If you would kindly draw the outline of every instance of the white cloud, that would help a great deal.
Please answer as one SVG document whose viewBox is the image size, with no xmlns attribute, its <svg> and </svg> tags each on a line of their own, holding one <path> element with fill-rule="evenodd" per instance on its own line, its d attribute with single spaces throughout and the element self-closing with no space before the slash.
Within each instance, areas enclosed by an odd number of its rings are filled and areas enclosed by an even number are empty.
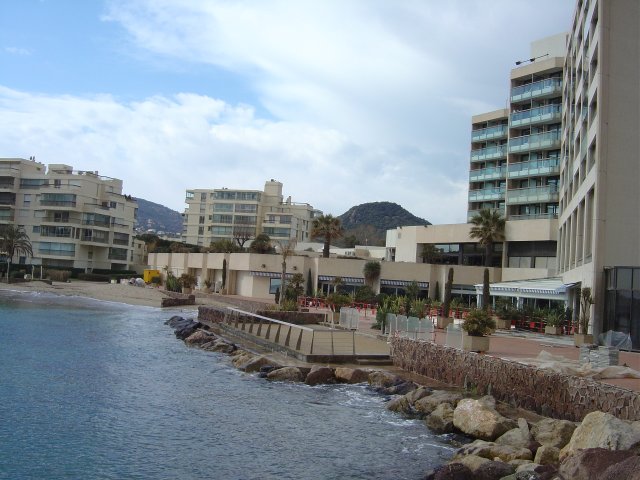
<svg viewBox="0 0 640 480">
<path fill-rule="evenodd" d="M 9 54 L 14 55 L 27 56 L 32 54 L 32 51 L 29 49 L 21 47 L 7 46 L 8 47 L 4 47 L 4 51 Z"/>
</svg>

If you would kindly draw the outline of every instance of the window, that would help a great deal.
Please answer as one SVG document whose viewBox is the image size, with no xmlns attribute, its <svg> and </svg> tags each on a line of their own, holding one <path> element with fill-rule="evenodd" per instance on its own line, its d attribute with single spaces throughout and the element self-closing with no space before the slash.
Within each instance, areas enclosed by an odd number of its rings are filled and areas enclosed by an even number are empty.
<svg viewBox="0 0 640 480">
<path fill-rule="evenodd" d="M 278 290 L 279 290 L 281 285 L 281 279 L 279 278 L 270 278 L 269 294 L 275 294 L 277 289 Z"/>
<path fill-rule="evenodd" d="M 24 194 L 24 197 L 23 202 L 24 206 L 29 206 L 31 202 L 31 194 Z"/>
<path fill-rule="evenodd" d="M 212 219 L 213 223 L 230 224 L 232 224 L 233 220 L 233 215 L 213 214 Z"/>
<path fill-rule="evenodd" d="M 234 205 L 230 203 L 214 203 L 213 206 L 213 211 L 216 212 L 232 212 L 233 210 Z"/>
</svg>

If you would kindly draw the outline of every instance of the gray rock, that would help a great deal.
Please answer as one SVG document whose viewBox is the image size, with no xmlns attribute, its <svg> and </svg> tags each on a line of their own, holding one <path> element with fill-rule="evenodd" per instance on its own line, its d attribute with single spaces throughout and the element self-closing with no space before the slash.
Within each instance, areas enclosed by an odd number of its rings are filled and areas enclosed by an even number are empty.
<svg viewBox="0 0 640 480">
<path fill-rule="evenodd" d="M 512 465 L 499 461 L 490 461 L 483 463 L 475 472 L 474 480 L 499 480 L 506 476 L 514 473 L 515 469 Z"/>
<path fill-rule="evenodd" d="M 241 369 L 243 369 L 244 364 L 245 365 L 255 357 L 253 355 L 245 351 L 237 350 L 234 354 L 231 361 L 234 367 Z"/>
<path fill-rule="evenodd" d="M 491 460 L 499 459 L 504 462 L 507 462 L 518 459 L 531 461 L 533 457 L 532 453 L 529 449 L 508 446 L 506 445 L 499 445 L 493 442 L 489 442 L 481 440 L 477 440 L 464 446 L 457 450 L 454 459 L 457 459 L 467 455 L 476 455 Z"/>
<path fill-rule="evenodd" d="M 625 421 L 607 413 L 596 411 L 586 415 L 581 423 L 575 430 L 568 444 L 561 450 L 560 457 L 561 461 L 568 456 L 571 455 L 579 449 L 602 448 L 612 450 L 623 450 L 636 448 L 640 448 L 640 421 L 636 422 Z"/>
<path fill-rule="evenodd" d="M 430 415 L 426 417 L 425 422 L 428 427 L 435 432 L 440 433 L 452 433 L 455 429 L 453 422 L 453 415 L 454 411 L 452 406 L 448 403 L 441 403 Z"/>
<path fill-rule="evenodd" d="M 619 480 L 623 479 L 628 480 L 640 480 L 640 455 L 635 455 L 611 466 L 606 469 L 600 480 Z"/>
<path fill-rule="evenodd" d="M 608 468 L 614 465 L 622 462 L 637 455 L 629 450 L 618 451 L 601 448 L 586 448 L 588 449 L 578 450 L 563 460 L 559 467 L 559 471 L 566 479 L 596 480 L 600 480 Z"/>
<path fill-rule="evenodd" d="M 396 396 L 386 404 L 386 408 L 391 411 L 394 411 L 400 413 L 407 414 L 411 414 L 413 410 L 412 405 L 408 401 L 407 396 L 401 395 L 403 396 Z"/>
<path fill-rule="evenodd" d="M 368 382 L 370 372 L 366 370 L 361 369 L 357 369 L 342 367 L 337 367 L 335 370 L 335 376 L 338 382 L 352 384 L 363 383 Z"/>
<path fill-rule="evenodd" d="M 374 388 L 386 388 L 402 383 L 402 379 L 399 377 L 389 372 L 385 371 L 376 370 L 369 373 L 368 380 L 370 385 Z"/>
<path fill-rule="evenodd" d="M 448 403 L 454 408 L 463 397 L 460 393 L 442 390 L 435 390 L 429 395 L 421 398 L 415 402 L 414 407 L 419 414 L 428 415 L 434 411 L 441 403 Z"/>
<path fill-rule="evenodd" d="M 546 445 L 542 445 L 542 446 L 538 448 L 536 454 L 534 458 L 534 463 L 542 465 L 557 465 L 559 462 L 559 457 L 560 449 Z"/>
<path fill-rule="evenodd" d="M 196 346 L 204 344 L 216 339 L 216 337 L 212 334 L 202 330 L 197 330 L 186 338 L 184 340 L 186 344 L 192 346 Z"/>
<path fill-rule="evenodd" d="M 469 468 L 462 464 L 458 463 L 452 463 L 439 466 L 427 474 L 424 478 L 426 480 L 468 480 L 473 478 L 473 474 Z"/>
<path fill-rule="evenodd" d="M 510 430 L 505 433 L 496 439 L 495 443 L 502 445 L 506 445 L 515 446 L 523 448 L 528 448 L 531 441 L 530 435 L 528 433 L 528 428 L 525 435 L 522 429 L 518 427 Z"/>
<path fill-rule="evenodd" d="M 314 365 L 311 370 L 307 375 L 305 379 L 305 383 L 312 386 L 322 384 L 331 384 L 336 383 L 336 380 L 333 369 L 329 367 L 317 365 Z"/>
<path fill-rule="evenodd" d="M 562 449 L 570 440 L 573 433 L 577 426 L 576 423 L 565 420 L 559 420 L 548 418 L 546 418 L 534 424 L 531 428 L 531 433 L 534 439 L 541 444 Z"/>
<path fill-rule="evenodd" d="M 452 463 L 460 463 L 464 465 L 470 469 L 474 474 L 480 467 L 480 466 L 491 461 L 491 460 L 479 456 L 477 455 L 471 454 L 466 456 L 455 459 Z"/>
<path fill-rule="evenodd" d="M 484 397 L 479 400 L 467 399 L 461 399 L 454 411 L 454 424 L 456 428 L 469 435 L 480 439 L 492 441 L 516 426 L 515 422 L 503 416 L 495 410 L 495 400 L 491 397 Z"/>
<path fill-rule="evenodd" d="M 281 368 L 275 369 L 267 374 L 267 380 L 277 381 L 302 382 L 304 378 L 303 373 L 296 367 L 283 367 Z"/>
<path fill-rule="evenodd" d="M 223 353 L 230 354 L 237 350 L 237 346 L 222 339 L 218 339 L 209 350 Z"/>
<path fill-rule="evenodd" d="M 407 401 L 412 405 L 419 400 L 433 393 L 433 391 L 430 387 L 420 386 L 418 388 L 406 394 Z"/>
<path fill-rule="evenodd" d="M 270 366 L 276 368 L 281 366 L 273 361 L 263 356 L 258 356 L 250 359 L 240 367 L 243 370 L 248 373 L 250 373 L 262 371 L 263 367 Z"/>
</svg>

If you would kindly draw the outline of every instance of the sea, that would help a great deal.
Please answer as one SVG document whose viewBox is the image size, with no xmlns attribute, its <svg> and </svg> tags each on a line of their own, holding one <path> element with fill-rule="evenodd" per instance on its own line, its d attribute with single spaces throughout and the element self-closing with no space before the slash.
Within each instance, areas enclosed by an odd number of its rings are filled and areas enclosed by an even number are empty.
<svg viewBox="0 0 640 480">
<path fill-rule="evenodd" d="M 453 437 L 431 433 L 421 420 L 407 419 L 384 408 L 386 399 L 363 385 L 307 386 L 303 384 L 276 383 L 233 369 L 228 356 L 187 347 L 164 322 L 172 315 L 194 316 L 194 311 L 166 310 L 43 293 L 23 293 L 0 290 L 0 479 L 22 480 L 39 479 L 419 479 L 432 467 L 444 463 L 454 453 Z"/>
</svg>

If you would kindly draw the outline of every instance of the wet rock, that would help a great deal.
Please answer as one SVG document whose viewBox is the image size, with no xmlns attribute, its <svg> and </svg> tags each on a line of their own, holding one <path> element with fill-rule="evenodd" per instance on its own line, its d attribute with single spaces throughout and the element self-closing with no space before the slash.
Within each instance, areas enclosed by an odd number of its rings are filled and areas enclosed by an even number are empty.
<svg viewBox="0 0 640 480">
<path fill-rule="evenodd" d="M 298 367 L 283 367 L 281 368 L 275 369 L 267 374 L 267 379 L 273 381 L 302 382 L 304 378 L 303 374 Z"/>
<path fill-rule="evenodd" d="M 562 449 L 570 441 L 571 437 L 577 426 L 576 423 L 565 420 L 559 420 L 548 418 L 539 421 L 531 426 L 531 433 L 534 439 L 541 444 Z"/>
<path fill-rule="evenodd" d="M 433 391 L 430 387 L 420 386 L 418 388 L 406 394 L 407 400 L 412 406 L 419 400 L 433 393 Z"/>
<path fill-rule="evenodd" d="M 559 472 L 566 478 L 571 479 L 600 480 L 607 469 L 613 465 L 624 461 L 636 455 L 628 450 L 618 451 L 601 448 L 586 448 L 588 449 L 578 450 L 563 460 L 559 468 Z"/>
<path fill-rule="evenodd" d="M 607 468 L 602 476 L 600 480 L 619 480 L 623 479 L 628 480 L 640 480 L 640 455 L 635 455 L 628 458 Z"/>
<path fill-rule="evenodd" d="M 265 367 L 269 367 L 269 371 L 275 367 L 281 367 L 273 361 L 263 356 L 258 356 L 252 358 L 241 367 L 242 370 L 248 373 L 258 372 L 258 371 L 262 372 Z"/>
<path fill-rule="evenodd" d="M 477 440 L 460 448 L 455 454 L 454 459 L 469 455 L 476 455 L 491 460 L 498 458 L 503 462 L 507 462 L 518 459 L 531 461 L 533 458 L 532 452 L 528 449 L 503 445 L 499 445 L 493 442 L 489 442 L 481 440 Z"/>
<path fill-rule="evenodd" d="M 469 480 L 473 478 L 473 474 L 469 468 L 462 464 L 458 463 L 452 463 L 450 464 L 442 465 L 427 473 L 423 480 Z"/>
<path fill-rule="evenodd" d="M 234 354 L 232 361 L 233 366 L 239 369 L 243 369 L 244 365 L 245 365 L 249 362 L 254 359 L 253 355 L 245 351 L 237 350 Z"/>
<path fill-rule="evenodd" d="M 394 386 L 402 383 L 402 379 L 399 377 L 389 372 L 385 371 L 376 370 L 369 373 L 368 379 L 370 386 L 376 389 L 382 389 Z"/>
<path fill-rule="evenodd" d="M 469 435 L 480 439 L 492 441 L 516 426 L 515 422 L 503 416 L 495 410 L 495 400 L 491 397 L 484 397 L 478 400 L 468 399 L 461 399 L 454 411 L 454 424 L 456 428 Z"/>
<path fill-rule="evenodd" d="M 412 414 L 413 410 L 412 405 L 408 401 L 407 397 L 403 395 L 404 396 L 397 396 L 386 403 L 386 408 L 389 410 L 408 415 Z"/>
<path fill-rule="evenodd" d="M 475 471 L 475 475 L 473 478 L 476 480 L 498 480 L 515 472 L 515 467 L 506 463 L 499 461 L 488 461 L 479 466 L 479 468 Z"/>
<path fill-rule="evenodd" d="M 443 390 L 434 390 L 431 394 L 416 401 L 414 407 L 417 412 L 423 415 L 428 415 L 434 411 L 440 404 L 447 403 L 455 408 L 458 403 L 463 397 L 460 393 Z"/>
<path fill-rule="evenodd" d="M 208 343 L 215 340 L 217 338 L 212 334 L 202 330 L 197 330 L 192 334 L 185 339 L 185 344 L 192 346 L 196 346 Z"/>
<path fill-rule="evenodd" d="M 542 445 L 542 446 L 538 448 L 534 458 L 534 463 L 542 465 L 557 465 L 559 462 L 558 458 L 559 458 L 560 449 L 546 445 Z"/>
<path fill-rule="evenodd" d="M 453 422 L 453 418 L 454 408 L 448 403 L 441 403 L 436 408 L 425 420 L 426 425 L 432 430 L 437 433 L 452 433 L 455 429 Z"/>
<path fill-rule="evenodd" d="M 622 420 L 610 414 L 598 411 L 587 414 L 575 430 L 568 444 L 561 450 L 560 457 L 561 461 L 568 456 L 571 455 L 579 449 L 602 448 L 612 450 L 623 450 L 636 448 L 640 448 L 640 421 L 634 422 Z"/>
<path fill-rule="evenodd" d="M 411 381 L 404 381 L 392 386 L 378 389 L 379 393 L 386 395 L 406 395 L 406 394 L 416 390 L 418 387 L 418 385 Z"/>
<path fill-rule="evenodd" d="M 361 369 L 357 369 L 342 367 L 337 367 L 335 370 L 335 376 L 338 382 L 352 384 L 363 383 L 368 382 L 370 372 L 366 370 Z"/>
<path fill-rule="evenodd" d="M 317 365 L 314 365 L 311 370 L 306 376 L 305 383 L 312 386 L 322 384 L 331 384 L 336 383 L 336 380 L 333 369 L 329 367 Z"/>
<path fill-rule="evenodd" d="M 222 339 L 218 339 L 213 345 L 210 349 L 212 351 L 219 352 L 227 354 L 231 354 L 237 350 L 237 346 Z"/>
</svg>

